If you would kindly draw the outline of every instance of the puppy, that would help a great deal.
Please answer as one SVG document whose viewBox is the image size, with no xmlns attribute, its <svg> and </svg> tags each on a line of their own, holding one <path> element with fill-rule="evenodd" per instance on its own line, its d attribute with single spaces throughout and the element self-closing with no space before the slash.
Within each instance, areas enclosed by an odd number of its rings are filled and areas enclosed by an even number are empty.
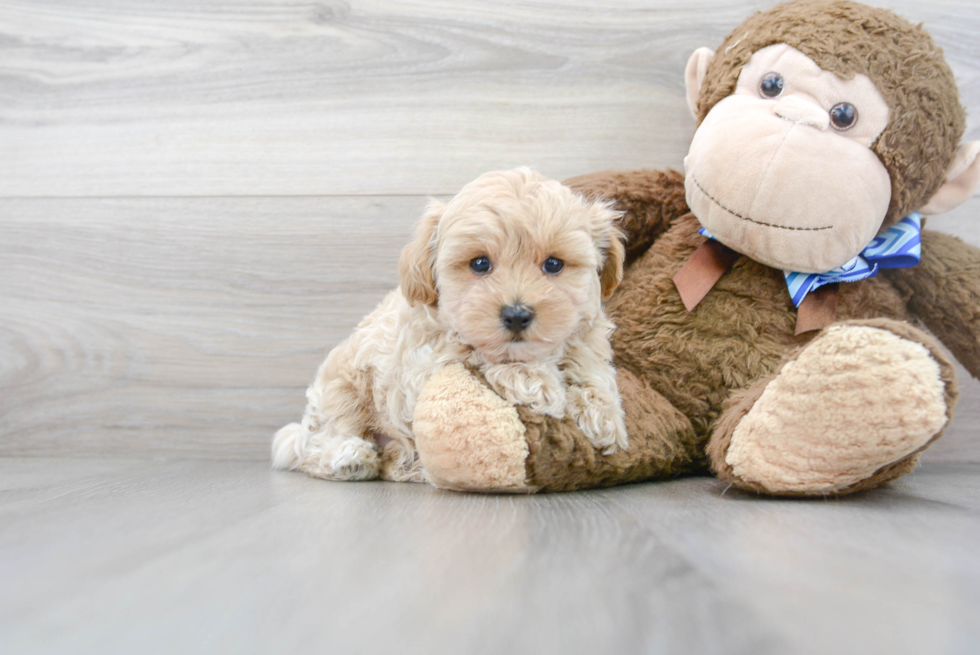
<svg viewBox="0 0 980 655">
<path fill-rule="evenodd" d="M 307 393 L 308 405 L 302 421 L 282 427 L 273 438 L 272 455 L 274 468 L 301 470 L 315 477 L 338 480 L 388 479 L 402 481 L 424 481 L 424 472 L 417 459 L 411 427 L 415 405 L 426 382 L 439 367 L 462 361 L 479 370 L 497 393 L 510 402 L 553 417 L 571 416 L 590 441 L 607 455 L 628 444 L 609 341 L 613 327 L 600 306 L 622 279 L 624 249 L 615 222 L 619 215 L 602 202 L 590 202 L 568 188 L 525 168 L 507 171 L 487 173 L 468 185 L 446 205 L 433 201 L 417 226 L 414 240 L 404 249 L 399 264 L 400 286 L 357 326 L 352 335 L 329 353 Z"/>
</svg>

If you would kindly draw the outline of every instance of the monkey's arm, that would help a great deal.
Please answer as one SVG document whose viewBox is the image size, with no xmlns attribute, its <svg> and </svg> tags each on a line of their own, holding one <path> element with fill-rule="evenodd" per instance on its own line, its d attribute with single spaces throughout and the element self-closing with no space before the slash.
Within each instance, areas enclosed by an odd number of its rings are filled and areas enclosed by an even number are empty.
<svg viewBox="0 0 980 655">
<path fill-rule="evenodd" d="M 923 260 L 915 268 L 893 269 L 883 271 L 907 299 L 907 305 L 911 312 L 918 317 L 953 354 L 975 378 L 980 378 L 980 250 L 963 242 L 959 238 L 925 229 L 922 233 Z"/>
<path fill-rule="evenodd" d="M 626 264 L 630 263 L 649 248 L 656 238 L 667 229 L 671 221 L 689 211 L 685 198 L 684 177 L 682 173 L 669 169 L 662 171 L 650 170 L 628 171 L 610 171 L 578 176 L 565 181 L 567 185 L 591 199 L 600 198 L 615 202 L 615 208 L 626 213 L 619 224 L 626 237 Z"/>
</svg>

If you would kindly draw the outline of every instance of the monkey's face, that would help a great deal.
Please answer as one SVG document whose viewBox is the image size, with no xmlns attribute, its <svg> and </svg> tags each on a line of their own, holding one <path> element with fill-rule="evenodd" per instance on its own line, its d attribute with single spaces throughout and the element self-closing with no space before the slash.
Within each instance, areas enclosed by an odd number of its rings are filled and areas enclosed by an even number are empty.
<svg viewBox="0 0 980 655">
<path fill-rule="evenodd" d="M 824 272 L 844 264 L 865 248 L 877 233 L 887 213 L 891 196 L 890 175 L 870 147 L 889 122 L 889 107 L 869 77 L 858 75 L 848 81 L 824 70 L 799 51 L 783 43 L 757 50 L 740 74 L 735 92 L 714 105 L 698 128 L 685 161 L 687 201 L 693 213 L 714 236 L 733 249 L 772 267 L 803 272 Z"/>
</svg>

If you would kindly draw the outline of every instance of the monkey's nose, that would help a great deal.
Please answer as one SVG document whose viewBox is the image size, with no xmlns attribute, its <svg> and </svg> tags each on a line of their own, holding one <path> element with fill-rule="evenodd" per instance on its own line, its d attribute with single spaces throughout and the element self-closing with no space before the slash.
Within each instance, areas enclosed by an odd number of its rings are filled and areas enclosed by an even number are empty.
<svg viewBox="0 0 980 655">
<path fill-rule="evenodd" d="M 529 308 L 522 304 L 516 303 L 502 308 L 500 316 L 505 328 L 516 335 L 526 329 L 531 323 L 535 313 Z"/>
<path fill-rule="evenodd" d="M 829 112 L 816 104 L 794 96 L 788 96 L 778 100 L 774 108 L 776 115 L 785 120 L 814 127 L 822 131 L 826 130 L 830 123 Z"/>
</svg>

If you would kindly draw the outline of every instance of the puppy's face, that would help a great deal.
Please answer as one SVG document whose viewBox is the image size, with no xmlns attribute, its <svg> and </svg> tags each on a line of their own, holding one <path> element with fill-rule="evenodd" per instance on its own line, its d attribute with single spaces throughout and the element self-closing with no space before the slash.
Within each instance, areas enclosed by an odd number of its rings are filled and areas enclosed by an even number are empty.
<svg viewBox="0 0 980 655">
<path fill-rule="evenodd" d="M 597 316 L 603 301 L 622 278 L 623 248 L 613 222 L 617 215 L 602 203 L 590 203 L 557 182 L 549 181 L 524 168 L 510 171 L 486 174 L 467 186 L 444 207 L 433 206 L 421 225 L 416 242 L 406 248 L 401 264 L 402 290 L 411 301 L 437 305 L 440 319 L 491 362 L 536 360 L 555 352 L 580 324 Z"/>
</svg>

